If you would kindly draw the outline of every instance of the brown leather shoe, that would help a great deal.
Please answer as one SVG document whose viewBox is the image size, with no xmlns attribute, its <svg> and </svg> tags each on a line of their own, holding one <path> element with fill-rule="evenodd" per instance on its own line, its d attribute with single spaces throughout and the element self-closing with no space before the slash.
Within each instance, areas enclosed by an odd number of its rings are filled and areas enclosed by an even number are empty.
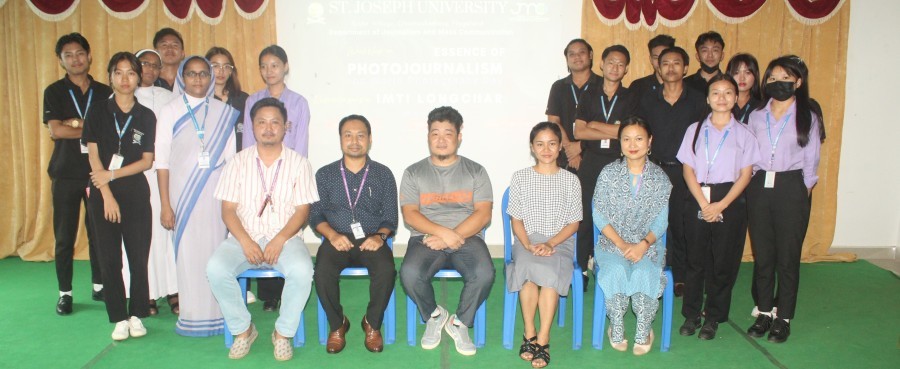
<svg viewBox="0 0 900 369">
<path fill-rule="evenodd" d="M 336 330 L 331 332 L 328 337 L 326 347 L 326 351 L 331 354 L 335 354 L 341 352 L 344 348 L 346 344 L 345 335 L 349 329 L 349 323 L 348 318 L 344 315 L 342 326 Z"/>
<path fill-rule="evenodd" d="M 361 325 L 363 330 L 365 334 L 365 338 L 364 343 L 367 350 L 371 352 L 383 352 L 383 339 L 381 334 L 379 330 L 374 330 L 371 326 L 367 321 L 367 319 L 364 315 Z"/>
</svg>

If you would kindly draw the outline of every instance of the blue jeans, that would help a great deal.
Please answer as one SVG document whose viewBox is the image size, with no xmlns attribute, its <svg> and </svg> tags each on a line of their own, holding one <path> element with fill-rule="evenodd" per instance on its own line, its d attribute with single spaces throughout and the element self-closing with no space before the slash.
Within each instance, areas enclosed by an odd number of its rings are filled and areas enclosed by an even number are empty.
<svg viewBox="0 0 900 369">
<path fill-rule="evenodd" d="M 478 236 L 468 237 L 458 250 L 445 250 L 435 251 L 422 244 L 422 236 L 411 237 L 400 271 L 400 279 L 408 295 L 416 304 L 423 319 L 428 320 L 432 312 L 437 308 L 432 281 L 433 276 L 441 269 L 457 269 L 464 281 L 464 286 L 461 292 L 459 304 L 456 313 L 459 320 L 468 327 L 473 327 L 477 308 L 487 299 L 495 277 L 495 270 L 485 242 Z"/>
<path fill-rule="evenodd" d="M 300 323 L 300 315 L 305 306 L 311 291 L 313 266 L 310 255 L 302 239 L 298 237 L 292 238 L 285 243 L 277 262 L 273 265 L 263 264 L 255 265 L 248 262 L 238 241 L 230 236 L 216 249 L 207 266 L 207 276 L 212 291 L 218 302 L 231 334 L 236 335 L 243 333 L 250 327 L 251 317 L 241 295 L 241 290 L 236 277 L 248 269 L 275 269 L 283 274 L 286 282 L 282 295 L 282 302 L 275 328 L 280 335 L 289 338 L 294 336 Z M 264 251 L 268 241 L 264 238 L 257 242 Z"/>
</svg>

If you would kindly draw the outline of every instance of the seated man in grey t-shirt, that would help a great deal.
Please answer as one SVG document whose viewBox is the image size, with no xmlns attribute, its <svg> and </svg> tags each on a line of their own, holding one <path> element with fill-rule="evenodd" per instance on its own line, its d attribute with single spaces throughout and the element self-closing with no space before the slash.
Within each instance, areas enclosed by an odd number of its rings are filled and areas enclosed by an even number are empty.
<svg viewBox="0 0 900 369">
<path fill-rule="evenodd" d="M 463 355 L 475 355 L 476 348 L 468 334 L 468 328 L 473 326 L 477 309 L 487 298 L 495 276 L 495 271 L 481 231 L 490 221 L 493 201 L 491 182 L 483 166 L 456 154 L 462 138 L 461 129 L 463 120 L 459 112 L 451 107 L 439 107 L 430 112 L 428 118 L 428 137 L 430 156 L 408 167 L 403 174 L 399 193 L 400 205 L 404 220 L 411 229 L 411 236 L 400 272 L 401 282 L 408 295 L 416 304 L 427 326 L 421 341 L 422 348 L 433 349 L 440 344 L 442 327 L 454 339 L 456 350 Z M 455 268 L 463 277 L 464 283 L 456 313 L 451 316 L 445 308 L 436 304 L 432 280 L 437 271 L 443 268 Z"/>
</svg>

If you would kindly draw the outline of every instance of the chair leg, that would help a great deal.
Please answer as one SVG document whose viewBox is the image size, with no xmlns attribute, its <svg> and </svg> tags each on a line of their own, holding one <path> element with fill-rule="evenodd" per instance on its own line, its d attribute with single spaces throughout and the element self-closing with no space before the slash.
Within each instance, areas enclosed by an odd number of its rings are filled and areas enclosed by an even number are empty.
<svg viewBox="0 0 900 369">
<path fill-rule="evenodd" d="M 326 345 L 326 337 L 328 332 L 327 325 L 327 318 L 320 300 L 317 298 L 317 308 L 318 316 L 317 314 L 318 332 L 318 338 L 320 345 Z"/>
<path fill-rule="evenodd" d="M 407 296 L 407 337 L 407 342 L 409 346 L 415 346 L 417 325 L 416 321 L 420 319 L 417 318 L 417 308 L 415 303 Z"/>
<path fill-rule="evenodd" d="M 573 284 L 570 293 L 573 297 L 573 350 L 579 350 L 582 344 L 583 328 L 583 282 L 581 278 L 573 278 Z M 576 268 L 575 270 L 577 274 L 581 275 L 580 268 Z"/>
<path fill-rule="evenodd" d="M 505 349 L 510 349 L 512 348 L 516 315 L 517 312 L 518 292 L 508 292 L 506 286 L 504 286 L 504 305 L 502 339 L 502 344 Z"/>
<path fill-rule="evenodd" d="M 487 300 L 485 300 L 479 307 L 476 312 L 475 333 L 475 343 L 477 348 L 480 348 L 484 346 L 486 339 L 486 304 Z"/>
<path fill-rule="evenodd" d="M 606 316 L 605 297 L 598 283 L 595 283 L 594 296 L 594 304 L 592 340 L 592 346 L 596 349 L 601 350 L 603 349 L 604 335 Z"/>
<path fill-rule="evenodd" d="M 566 318 L 567 300 L 568 300 L 566 296 L 560 296 L 559 301 L 559 305 L 557 311 L 557 323 L 560 328 L 565 327 L 565 322 Z"/>
<path fill-rule="evenodd" d="M 386 312 L 384 318 L 385 323 L 386 338 L 385 342 L 388 344 L 394 344 L 396 337 L 396 313 L 395 298 L 395 294 L 394 290 L 392 290 Z"/>
<path fill-rule="evenodd" d="M 298 325 L 298 328 L 293 339 L 293 347 L 297 348 L 305 346 L 305 314 L 301 311 L 300 317 L 300 321 Z"/>
<path fill-rule="evenodd" d="M 665 288 L 663 296 L 663 311 L 662 334 L 662 339 L 660 351 L 668 353 L 671 343 L 673 312 L 674 291 L 673 290 L 674 279 L 670 268 L 666 268 L 665 273 L 667 280 L 666 288 Z"/>
</svg>

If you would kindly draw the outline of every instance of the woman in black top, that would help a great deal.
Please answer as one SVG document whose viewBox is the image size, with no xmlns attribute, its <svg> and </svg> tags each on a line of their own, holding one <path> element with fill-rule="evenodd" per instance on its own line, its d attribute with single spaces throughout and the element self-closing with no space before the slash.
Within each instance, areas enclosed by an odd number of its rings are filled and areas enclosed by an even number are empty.
<svg viewBox="0 0 900 369">
<path fill-rule="evenodd" d="M 738 85 L 738 97 L 736 103 L 732 109 L 732 113 L 737 121 L 746 125 L 749 121 L 750 112 L 758 108 L 762 104 L 761 97 L 759 75 L 759 68 L 757 60 L 753 55 L 746 53 L 740 53 L 733 56 L 727 64 L 726 73 L 734 78 Z"/>
<path fill-rule="evenodd" d="M 239 152 L 242 148 L 242 140 L 244 116 L 244 110 L 248 94 L 241 90 L 241 86 L 238 77 L 238 73 L 232 55 L 227 49 L 220 47 L 213 47 L 206 53 L 205 58 L 210 61 L 215 79 L 215 98 L 223 102 L 237 110 L 240 114 L 235 125 L 236 150 Z"/>
<path fill-rule="evenodd" d="M 141 64 L 133 54 L 121 51 L 113 56 L 108 65 L 109 80 L 114 92 L 112 97 L 95 105 L 86 116 L 83 138 L 88 145 L 88 153 L 91 170 L 91 183 L 88 210 L 97 238 L 106 306 L 110 322 L 117 323 L 111 337 L 115 340 L 144 336 L 147 332 L 140 319 L 149 315 L 148 261 L 151 237 L 151 214 L 149 186 L 143 172 L 151 167 L 153 160 L 156 120 L 151 110 L 137 103 L 134 93 L 140 82 Z M 131 276 L 130 305 L 126 308 L 125 288 L 121 272 L 123 239 Z"/>
</svg>

